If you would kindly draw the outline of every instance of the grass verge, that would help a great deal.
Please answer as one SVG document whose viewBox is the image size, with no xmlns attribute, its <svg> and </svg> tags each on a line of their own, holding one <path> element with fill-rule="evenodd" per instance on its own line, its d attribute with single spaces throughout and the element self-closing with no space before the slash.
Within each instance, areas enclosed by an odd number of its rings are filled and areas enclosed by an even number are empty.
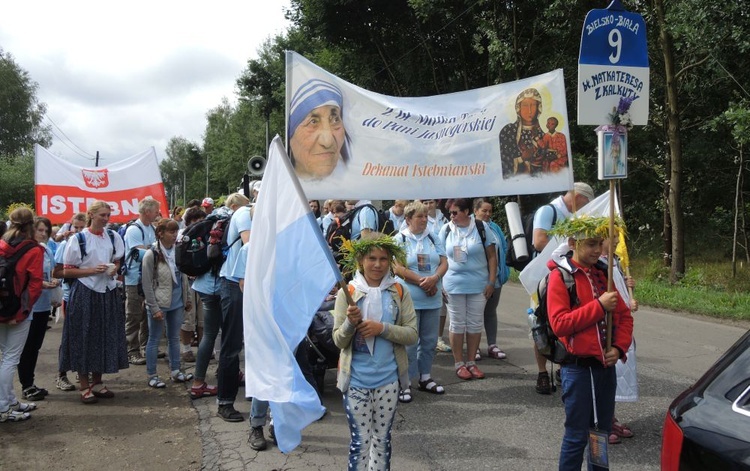
<svg viewBox="0 0 750 471">
<path fill-rule="evenodd" d="M 712 260 L 709 255 L 704 258 L 688 260 L 688 269 L 684 277 L 676 284 L 669 283 L 669 267 L 663 267 L 657 257 L 642 256 L 631 260 L 631 272 L 637 283 L 635 295 L 641 305 L 646 306 L 734 320 L 750 321 L 750 267 L 744 264 L 738 265 L 736 277 L 732 277 L 731 264 L 718 258 Z M 518 281 L 518 272 L 511 270 L 511 281 Z"/>
</svg>

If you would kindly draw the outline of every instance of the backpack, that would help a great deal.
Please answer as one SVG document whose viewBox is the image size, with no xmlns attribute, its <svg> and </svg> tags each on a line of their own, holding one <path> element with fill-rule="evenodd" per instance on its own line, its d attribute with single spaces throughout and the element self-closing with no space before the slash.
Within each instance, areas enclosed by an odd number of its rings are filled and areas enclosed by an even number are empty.
<svg viewBox="0 0 750 471">
<path fill-rule="evenodd" d="M 569 363 L 575 359 L 575 356 L 569 353 L 563 344 L 558 338 L 550 326 L 547 307 L 547 290 L 549 277 L 552 272 L 551 270 L 539 283 L 537 288 L 538 304 L 533 314 L 535 317 L 531 327 L 533 339 L 538 350 L 545 358 L 557 364 Z M 571 308 L 579 304 L 573 274 L 563 268 L 557 267 L 557 269 L 561 274 L 569 295 Z"/>
<path fill-rule="evenodd" d="M 231 217 L 222 213 L 212 213 L 204 219 L 193 223 L 186 227 L 182 234 L 181 238 L 176 241 L 175 248 L 175 262 L 178 269 L 183 273 L 189 276 L 197 276 L 202 275 L 210 271 L 214 274 L 218 273 L 225 259 L 226 253 L 222 248 L 222 242 L 226 237 Z"/>
<path fill-rule="evenodd" d="M 506 252 L 506 265 L 515 269 L 520 272 L 533 260 L 533 255 L 539 252 L 533 247 L 533 236 L 535 212 L 526 215 L 522 218 L 523 230 L 523 234 L 519 234 L 511 238 L 510 230 L 506 239 L 508 248 Z M 524 237 L 526 242 L 528 257 L 519 259 L 516 256 L 513 242 L 520 237 Z M 557 212 L 552 204 L 547 204 L 541 207 L 547 206 L 551 207 L 553 212 L 552 227 L 556 224 Z"/>
<path fill-rule="evenodd" d="M 344 240 L 351 240 L 352 226 L 353 222 L 363 208 L 371 208 L 377 215 L 377 231 L 387 235 L 393 235 L 395 231 L 393 222 L 387 214 L 370 204 L 365 204 L 347 212 L 343 217 L 334 219 L 329 226 L 326 233 L 326 240 L 333 253 L 335 259 L 340 268 L 343 256 L 339 253 Z"/>
<path fill-rule="evenodd" d="M 16 266 L 21 257 L 31 249 L 39 245 L 33 241 L 27 241 L 18 245 L 15 253 L 11 256 L 7 257 L 0 255 L 0 323 L 7 323 L 13 320 L 22 308 L 22 299 L 24 294 L 28 288 L 28 280 L 20 292 L 16 292 L 15 288 Z"/>
<path fill-rule="evenodd" d="M 124 276 L 128 273 L 130 263 L 134 261 L 139 263 L 139 252 L 137 247 L 133 247 L 129 252 L 123 255 L 120 259 L 120 265 L 118 274 Z M 145 233 L 143 227 L 137 223 L 138 219 L 136 218 L 119 227 L 118 232 L 124 243 L 126 231 L 131 226 L 135 226 L 141 231 L 142 239 L 145 244 Z"/>
</svg>

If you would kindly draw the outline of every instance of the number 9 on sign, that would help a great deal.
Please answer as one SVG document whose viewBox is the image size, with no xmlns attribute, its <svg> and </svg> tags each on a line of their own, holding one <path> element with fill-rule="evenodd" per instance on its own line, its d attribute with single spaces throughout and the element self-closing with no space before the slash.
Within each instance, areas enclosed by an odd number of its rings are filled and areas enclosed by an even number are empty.
<svg viewBox="0 0 750 471">
<path fill-rule="evenodd" d="M 619 30 L 615 28 L 610 31 L 608 37 L 609 45 L 615 49 L 614 52 L 609 55 L 609 59 L 612 64 L 615 64 L 619 62 L 622 48 L 622 36 Z"/>
</svg>

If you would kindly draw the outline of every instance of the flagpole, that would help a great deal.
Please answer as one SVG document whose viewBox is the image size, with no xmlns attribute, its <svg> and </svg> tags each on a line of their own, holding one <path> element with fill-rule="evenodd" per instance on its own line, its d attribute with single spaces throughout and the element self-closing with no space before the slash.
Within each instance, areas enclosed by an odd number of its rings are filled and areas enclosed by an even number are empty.
<svg viewBox="0 0 750 471">
<path fill-rule="evenodd" d="M 614 237 L 615 226 L 614 222 L 615 214 L 615 180 L 610 180 L 610 195 L 609 200 L 610 204 L 609 225 L 609 258 L 607 278 L 607 292 L 612 292 L 613 283 L 614 250 L 612 244 Z M 612 346 L 612 329 L 613 315 L 612 311 L 606 311 L 606 345 L 608 351 Z"/>
</svg>

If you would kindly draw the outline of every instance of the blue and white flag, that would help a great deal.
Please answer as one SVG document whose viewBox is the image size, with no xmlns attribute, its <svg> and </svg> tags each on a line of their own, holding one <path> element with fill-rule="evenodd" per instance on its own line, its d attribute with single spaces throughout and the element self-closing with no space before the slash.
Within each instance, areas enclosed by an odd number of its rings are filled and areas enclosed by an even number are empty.
<svg viewBox="0 0 750 471">
<path fill-rule="evenodd" d="M 332 257 L 284 150 L 280 137 L 276 136 L 270 146 L 268 163 L 253 218 L 253 226 L 250 237 L 243 298 L 246 377 L 246 396 L 270 402 L 278 448 L 286 454 L 300 444 L 302 429 L 322 416 L 325 411 L 314 389 L 304 378 L 294 356 L 294 351 L 305 336 L 315 313 L 332 287 L 341 276 Z"/>
</svg>

